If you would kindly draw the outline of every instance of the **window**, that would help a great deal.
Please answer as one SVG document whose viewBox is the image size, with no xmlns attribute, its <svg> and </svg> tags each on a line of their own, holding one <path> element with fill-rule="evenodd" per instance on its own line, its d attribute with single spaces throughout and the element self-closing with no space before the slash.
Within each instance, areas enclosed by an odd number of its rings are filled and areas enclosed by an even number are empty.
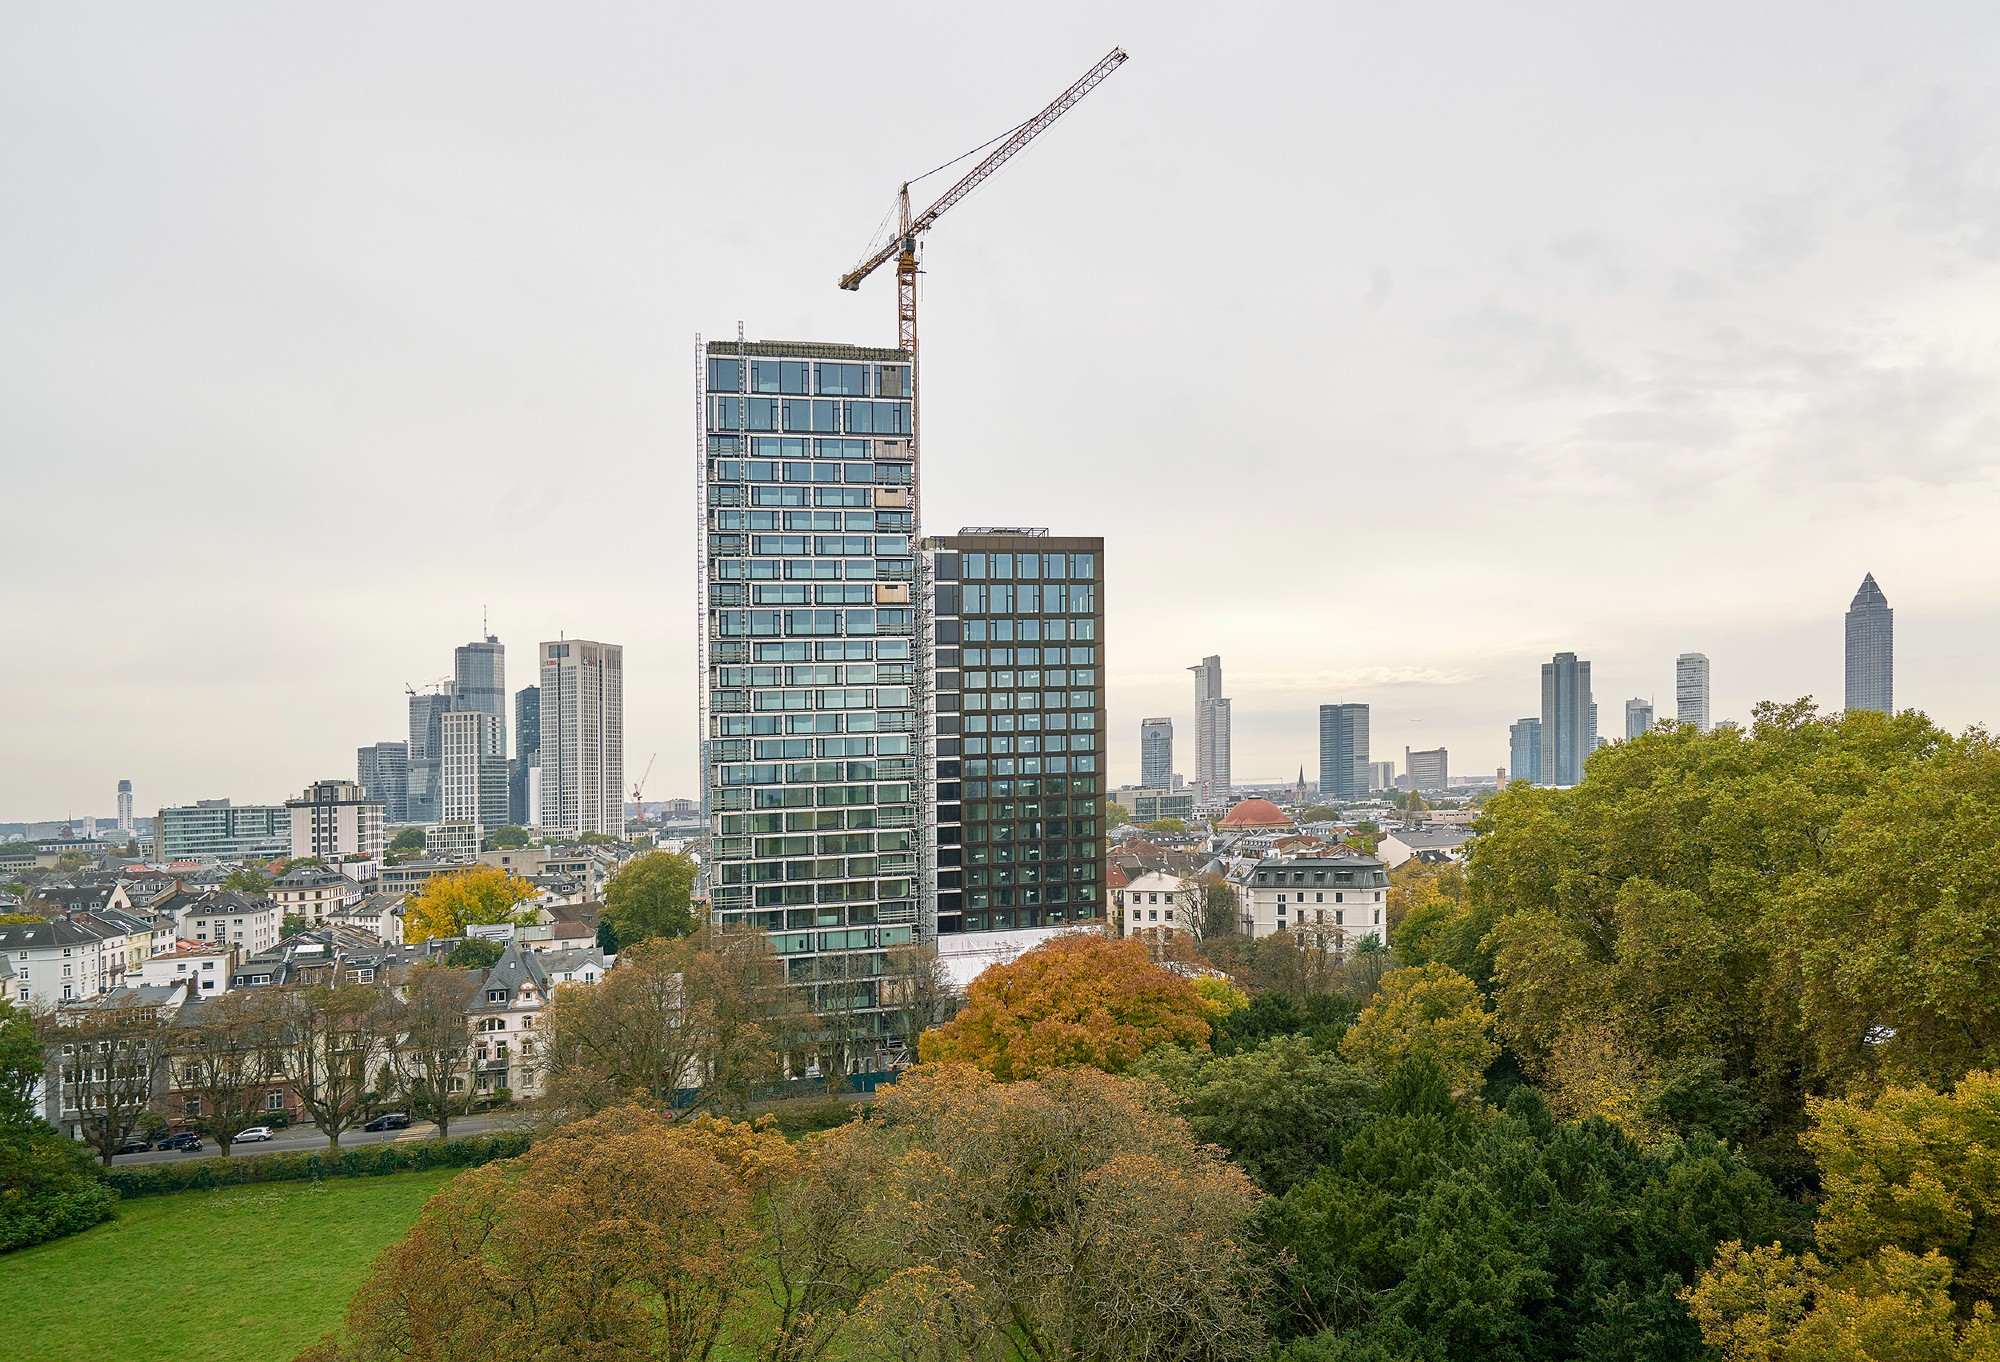
<svg viewBox="0 0 2000 1362">
<path fill-rule="evenodd" d="M 508 996 L 507 991 L 503 989 L 492 989 L 486 991 L 486 1000 L 490 1003 L 506 1003 Z"/>
<path fill-rule="evenodd" d="M 265 1106 L 268 1111 L 277 1111 L 282 1109 L 283 1103 L 282 1092 L 272 1091 L 266 1094 Z"/>
</svg>

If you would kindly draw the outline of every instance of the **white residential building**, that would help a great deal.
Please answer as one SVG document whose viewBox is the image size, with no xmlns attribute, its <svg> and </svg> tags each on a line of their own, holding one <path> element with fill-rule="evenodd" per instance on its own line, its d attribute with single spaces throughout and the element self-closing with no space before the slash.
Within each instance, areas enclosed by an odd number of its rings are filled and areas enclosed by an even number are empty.
<svg viewBox="0 0 2000 1362">
<path fill-rule="evenodd" d="M 157 955 L 146 961 L 133 982 L 148 986 L 177 986 L 185 988 L 192 982 L 196 993 L 203 997 L 216 996 L 229 990 L 232 968 L 238 956 L 234 948 L 210 946 L 203 947 L 191 946 Z"/>
<path fill-rule="evenodd" d="M 471 1073 L 474 1092 L 489 1093 L 505 1088 L 515 1100 L 536 1096 L 541 1093 L 546 1040 L 542 1019 L 548 1000 L 559 987 L 596 984 L 611 967 L 603 953 L 593 946 L 558 952 L 531 951 L 518 942 L 511 944 L 480 985 L 467 1011 L 472 1045 Z"/>
<path fill-rule="evenodd" d="M 1131 936 L 1150 930 L 1169 932 L 1197 930 L 1200 924 L 1201 890 L 1196 880 L 1162 871 L 1150 871 L 1133 878 L 1125 887 L 1112 890 L 1113 919 L 1121 924 L 1123 935 Z"/>
<path fill-rule="evenodd" d="M 267 949 L 277 944 L 283 912 L 274 900 L 254 898 L 232 891 L 213 891 L 175 909 L 180 939 L 235 947 L 248 956 Z"/>
<path fill-rule="evenodd" d="M 328 867 L 306 866 L 290 872 L 275 881 L 268 892 L 269 899 L 277 908 L 277 921 L 281 923 L 284 917 L 299 917 L 316 926 L 322 924 L 343 907 L 358 902 L 363 896 L 362 886 Z M 275 936 L 263 946 L 254 948 L 252 954 L 275 943 Z"/>
<path fill-rule="evenodd" d="M 384 854 L 385 801 L 370 797 L 357 782 L 324 779 L 308 787 L 298 799 L 287 801 L 290 820 L 291 858 L 321 857 L 330 863 L 352 856 L 374 859 Z"/>
<path fill-rule="evenodd" d="M 5 954 L 11 967 L 11 1001 L 45 1007 L 95 997 L 112 987 L 112 960 L 123 951 L 125 937 L 61 919 L 31 923 L 0 923 L 0 952 Z"/>
<path fill-rule="evenodd" d="M 1361 856 L 1294 856 L 1268 855 L 1232 874 L 1242 908 L 1243 924 L 1253 937 L 1266 937 L 1280 931 L 1311 934 L 1335 948 L 1350 949 L 1369 936 L 1386 944 L 1387 930 L 1385 923 L 1387 875 L 1380 860 Z"/>
<path fill-rule="evenodd" d="M 1426 852 L 1439 852 L 1457 861 L 1463 861 L 1465 845 L 1472 835 L 1467 828 L 1441 826 L 1418 830 L 1401 829 L 1387 833 L 1378 840 L 1377 853 L 1386 868 L 1394 870 L 1413 857 Z"/>
<path fill-rule="evenodd" d="M 625 832 L 621 647 L 584 640 L 558 640 L 540 646 L 540 738 L 541 802 L 539 827 L 572 836 L 592 831 L 620 838 Z"/>
</svg>

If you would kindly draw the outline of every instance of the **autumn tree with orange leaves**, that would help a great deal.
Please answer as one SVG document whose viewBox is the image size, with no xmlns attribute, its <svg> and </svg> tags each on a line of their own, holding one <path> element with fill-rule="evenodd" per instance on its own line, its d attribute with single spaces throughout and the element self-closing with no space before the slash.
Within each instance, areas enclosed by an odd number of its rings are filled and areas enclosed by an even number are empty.
<svg viewBox="0 0 2000 1362">
<path fill-rule="evenodd" d="M 988 968 L 969 986 L 969 1006 L 951 1021 L 923 1035 L 919 1051 L 925 1063 L 973 1063 L 1001 1081 L 1027 1079 L 1077 1065 L 1119 1074 L 1146 1052 L 1163 1045 L 1205 1046 L 1210 1037 L 1209 1008 L 1192 980 L 1153 964 L 1142 942 L 1081 932 L 1060 935 L 1009 963 Z"/>
</svg>

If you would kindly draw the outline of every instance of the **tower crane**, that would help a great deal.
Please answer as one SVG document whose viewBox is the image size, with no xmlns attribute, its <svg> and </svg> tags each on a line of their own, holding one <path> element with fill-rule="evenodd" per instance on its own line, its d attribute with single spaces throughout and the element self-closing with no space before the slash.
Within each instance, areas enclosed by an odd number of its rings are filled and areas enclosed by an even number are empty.
<svg viewBox="0 0 2000 1362">
<path fill-rule="evenodd" d="M 657 753 L 650 757 L 647 766 L 639 779 L 634 784 L 632 795 L 638 824 L 643 829 L 645 825 L 645 814 L 643 802 L 643 790 L 657 757 Z"/>
<path fill-rule="evenodd" d="M 971 194 L 984 181 L 1070 109 L 1128 59 L 1123 49 L 1115 48 L 1039 113 L 1001 136 L 996 147 L 921 213 L 912 214 L 909 181 L 900 186 L 897 203 L 898 228 L 894 238 L 840 279 L 839 287 L 854 292 L 870 274 L 894 257 L 898 289 L 898 335 L 900 348 L 910 355 L 913 368 L 917 357 L 916 308 L 916 281 L 918 270 L 917 240 L 942 214 Z"/>
</svg>

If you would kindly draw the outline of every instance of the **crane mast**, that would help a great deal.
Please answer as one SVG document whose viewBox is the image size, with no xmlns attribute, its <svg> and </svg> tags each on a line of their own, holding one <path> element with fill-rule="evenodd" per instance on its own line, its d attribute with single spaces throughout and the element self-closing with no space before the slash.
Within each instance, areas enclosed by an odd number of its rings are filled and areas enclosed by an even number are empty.
<svg viewBox="0 0 2000 1362">
<path fill-rule="evenodd" d="M 998 145 L 921 213 L 912 214 L 909 181 L 900 186 L 897 211 L 898 228 L 894 239 L 868 257 L 838 281 L 841 289 L 857 292 L 862 281 L 893 257 L 896 261 L 899 347 L 910 355 L 914 367 L 917 355 L 916 294 L 918 267 L 917 239 L 945 212 L 968 196 L 972 191 L 1070 109 L 1128 59 L 1123 49 L 1115 48 L 1039 113 L 1010 131 Z"/>
</svg>

